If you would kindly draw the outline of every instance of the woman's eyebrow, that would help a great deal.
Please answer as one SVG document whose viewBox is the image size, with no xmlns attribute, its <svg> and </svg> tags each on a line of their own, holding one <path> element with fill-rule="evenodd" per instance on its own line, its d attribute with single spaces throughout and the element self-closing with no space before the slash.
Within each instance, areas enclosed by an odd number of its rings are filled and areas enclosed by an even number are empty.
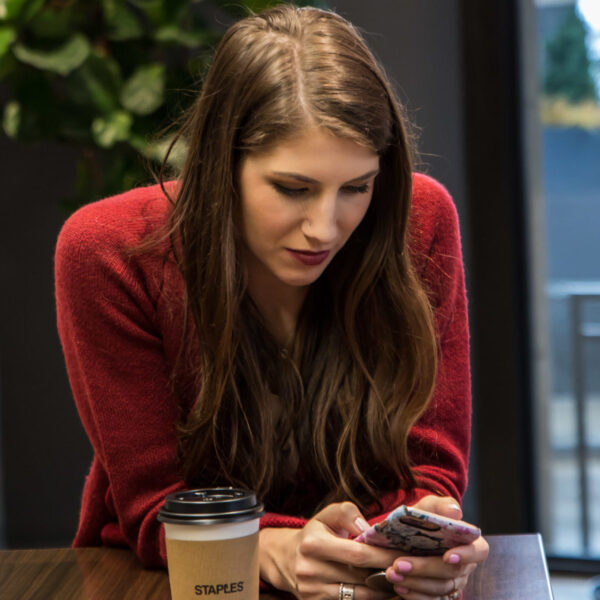
<svg viewBox="0 0 600 600">
<path fill-rule="evenodd" d="M 296 179 L 303 182 L 310 183 L 320 183 L 314 179 L 298 173 L 288 172 L 280 172 L 276 171 L 278 172 L 273 172 L 273 175 L 281 176 Z"/>
<path fill-rule="evenodd" d="M 319 184 L 319 181 L 304 175 L 298 173 L 290 172 L 278 172 L 273 172 L 273 175 L 281 176 L 296 179 L 296 180 L 308 183 Z M 355 178 L 352 179 L 344 183 L 344 185 L 350 184 L 367 179 L 379 173 L 379 169 L 375 169 Z"/>
<path fill-rule="evenodd" d="M 348 181 L 344 183 L 346 184 L 350 184 L 367 179 L 378 174 L 379 173 L 379 169 L 375 169 L 375 170 L 370 171 L 358 177 Z"/>
</svg>

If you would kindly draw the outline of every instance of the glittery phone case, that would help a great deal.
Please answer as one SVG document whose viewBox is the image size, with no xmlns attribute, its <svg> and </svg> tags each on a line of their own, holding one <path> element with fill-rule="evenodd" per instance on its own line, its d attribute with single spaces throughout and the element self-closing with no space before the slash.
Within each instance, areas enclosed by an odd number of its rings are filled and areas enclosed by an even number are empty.
<svg viewBox="0 0 600 600">
<path fill-rule="evenodd" d="M 471 543 L 481 535 L 480 529 L 472 525 L 411 507 L 401 505 L 390 513 L 387 518 L 377 523 L 354 539 L 360 542 L 397 549 L 412 555 L 440 555 L 450 548 Z"/>
</svg>

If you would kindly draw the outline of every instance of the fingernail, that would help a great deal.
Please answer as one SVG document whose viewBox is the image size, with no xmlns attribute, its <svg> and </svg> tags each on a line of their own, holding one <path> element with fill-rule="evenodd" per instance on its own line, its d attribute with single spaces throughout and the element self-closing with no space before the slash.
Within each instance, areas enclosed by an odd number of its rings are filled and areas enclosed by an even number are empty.
<svg viewBox="0 0 600 600">
<path fill-rule="evenodd" d="M 459 512 L 463 512 L 458 504 L 450 504 L 449 507 L 449 509 L 454 510 Z"/>
<path fill-rule="evenodd" d="M 355 526 L 362 532 L 362 531 L 366 531 L 369 527 L 369 526 L 366 520 L 361 517 L 357 517 L 354 522 Z"/>
<path fill-rule="evenodd" d="M 400 594 L 405 594 L 409 593 L 410 590 L 408 588 L 401 586 L 396 585 L 394 588 L 395 593 Z"/>
<path fill-rule="evenodd" d="M 401 573 L 405 573 L 409 572 L 412 568 L 412 564 L 409 562 L 401 560 L 399 560 L 394 563 L 394 566 L 395 570 Z"/>
<path fill-rule="evenodd" d="M 388 580 L 393 584 L 402 582 L 404 580 L 404 576 L 394 571 L 391 571 L 388 575 Z"/>
<path fill-rule="evenodd" d="M 448 562 L 451 564 L 456 564 L 460 562 L 460 556 L 457 554 L 451 554 L 448 559 Z"/>
</svg>

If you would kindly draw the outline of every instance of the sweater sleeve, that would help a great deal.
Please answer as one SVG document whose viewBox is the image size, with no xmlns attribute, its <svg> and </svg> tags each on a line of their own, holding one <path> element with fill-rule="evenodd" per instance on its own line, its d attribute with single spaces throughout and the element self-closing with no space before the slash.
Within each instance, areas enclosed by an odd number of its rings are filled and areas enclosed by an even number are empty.
<svg viewBox="0 0 600 600">
<path fill-rule="evenodd" d="M 156 322 L 158 291 L 155 295 L 144 271 L 148 269 L 135 254 L 127 253 L 127 246 L 135 245 L 136 239 L 125 241 L 121 224 L 106 206 L 88 205 L 70 217 L 61 230 L 55 254 L 55 284 L 58 328 L 73 394 L 83 425 L 94 450 L 94 459 L 83 493 L 79 528 L 74 545 L 83 546 L 126 544 L 133 549 L 145 566 L 166 566 L 164 529 L 155 517 L 167 494 L 184 489 L 186 484 L 179 478 L 176 464 L 178 403 L 170 385 L 170 369 L 165 358 L 160 326 Z M 307 520 L 290 515 L 267 513 L 260 520 L 260 527 L 302 527 Z"/>
<path fill-rule="evenodd" d="M 427 290 L 432 305 L 438 342 L 438 366 L 434 393 L 426 411 L 410 431 L 408 441 L 409 453 L 419 487 L 390 493 L 380 499 L 384 514 L 369 515 L 371 523 L 379 520 L 399 504 L 412 505 L 428 494 L 454 497 L 460 502 L 466 489 L 471 427 L 471 398 L 467 304 L 457 211 L 451 198 L 443 186 L 428 178 L 423 186 L 423 175 L 418 188 L 426 199 L 414 208 L 427 214 L 427 218 L 419 218 L 419 228 L 412 233 L 420 238 L 417 245 L 425 240 L 428 245 L 415 260 L 415 265 Z"/>
<path fill-rule="evenodd" d="M 433 240 L 424 271 L 423 278 L 435 311 L 435 323 L 438 339 L 438 366 L 435 390 L 428 409 L 412 429 L 409 439 L 412 460 L 421 485 L 438 494 L 451 496 L 460 501 L 466 491 L 471 429 L 471 402 L 469 336 L 466 292 L 457 213 L 450 196 L 444 189 Z"/>
<path fill-rule="evenodd" d="M 126 241 L 120 229 L 123 225 L 106 218 L 106 214 L 90 204 L 76 213 L 66 222 L 59 236 L 55 258 L 55 273 L 58 327 L 75 402 L 94 451 L 94 462 L 84 489 L 79 529 L 75 545 L 129 544 L 145 566 L 162 566 L 166 565 L 163 529 L 155 517 L 166 495 L 184 487 L 176 473 L 176 435 L 177 403 L 171 391 L 161 337 L 154 320 L 156 299 L 143 275 L 139 261 L 125 250 Z"/>
</svg>

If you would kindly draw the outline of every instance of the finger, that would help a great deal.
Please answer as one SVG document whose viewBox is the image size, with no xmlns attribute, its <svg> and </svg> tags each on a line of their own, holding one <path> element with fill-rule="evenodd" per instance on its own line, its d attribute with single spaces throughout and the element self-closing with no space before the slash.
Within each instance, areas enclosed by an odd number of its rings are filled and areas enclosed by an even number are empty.
<svg viewBox="0 0 600 600">
<path fill-rule="evenodd" d="M 362 569 L 370 569 L 375 568 L 382 569 L 388 567 L 398 555 L 397 551 L 371 545 L 330 535 L 325 539 L 326 534 L 322 532 L 305 530 L 305 534 L 300 542 L 298 549 L 301 555 L 324 561 L 336 562 Z"/>
<path fill-rule="evenodd" d="M 461 520 L 463 515 L 462 510 L 458 502 L 454 498 L 447 496 L 443 496 L 427 495 L 417 502 L 414 506 L 422 510 L 445 516 L 454 519 Z"/>
<path fill-rule="evenodd" d="M 421 594 L 427 596 L 429 599 L 447 596 L 453 592 L 462 590 L 466 586 L 468 579 L 467 575 L 448 580 L 444 579 L 434 579 L 410 577 L 398 583 L 394 583 L 394 591 L 401 595 L 406 595 L 412 592 L 414 594 Z"/>
<path fill-rule="evenodd" d="M 472 570 L 471 563 L 448 564 L 443 561 L 441 557 L 412 557 L 401 557 L 395 560 L 386 573 L 400 575 L 404 577 L 419 577 L 437 579 L 444 579 L 448 580 L 466 575 Z"/>
<path fill-rule="evenodd" d="M 447 551 L 443 556 L 443 560 L 445 563 L 455 565 L 469 563 L 479 563 L 485 561 L 489 553 L 489 546 L 486 540 L 481 536 L 469 544 L 453 548 Z"/>
<path fill-rule="evenodd" d="M 371 573 L 371 569 L 361 569 L 348 566 L 338 562 L 331 562 L 301 558 L 296 562 L 296 578 L 300 581 L 318 581 L 322 583 L 341 582 L 345 582 L 351 584 L 363 584 L 365 580 Z"/>
<path fill-rule="evenodd" d="M 356 537 L 370 526 L 358 508 L 354 503 L 346 501 L 339 503 L 332 503 L 316 514 L 314 518 L 328 526 L 335 533 L 344 537 Z"/>
<path fill-rule="evenodd" d="M 298 588 L 297 592 L 302 597 L 335 598 L 339 597 L 341 583 L 331 583 L 324 585 L 317 582 L 312 583 Z M 382 600 L 390 598 L 390 593 L 372 589 L 362 584 L 352 584 L 344 582 L 345 586 L 353 588 L 354 592 L 353 596 L 354 600 Z"/>
<path fill-rule="evenodd" d="M 481 537 L 470 544 L 457 547 L 447 551 L 442 557 L 397 557 L 392 566 L 397 573 L 404 575 L 410 573 L 415 576 L 439 578 L 451 578 L 470 573 L 475 568 L 470 565 L 476 565 L 482 562 L 487 558 L 489 551 L 489 546 L 485 538 Z"/>
<path fill-rule="evenodd" d="M 423 593 L 411 590 L 406 590 L 399 585 L 398 589 L 394 589 L 394 593 L 397 595 L 400 600 L 447 600 L 448 596 L 433 596 Z"/>
<path fill-rule="evenodd" d="M 353 596 L 354 600 L 390 600 L 390 593 L 372 589 L 362 584 L 354 585 L 354 594 Z M 327 592 L 326 598 L 339 598 L 340 584 L 336 584 L 334 585 L 327 585 L 323 591 Z M 319 597 L 323 597 L 320 594 Z"/>
</svg>

